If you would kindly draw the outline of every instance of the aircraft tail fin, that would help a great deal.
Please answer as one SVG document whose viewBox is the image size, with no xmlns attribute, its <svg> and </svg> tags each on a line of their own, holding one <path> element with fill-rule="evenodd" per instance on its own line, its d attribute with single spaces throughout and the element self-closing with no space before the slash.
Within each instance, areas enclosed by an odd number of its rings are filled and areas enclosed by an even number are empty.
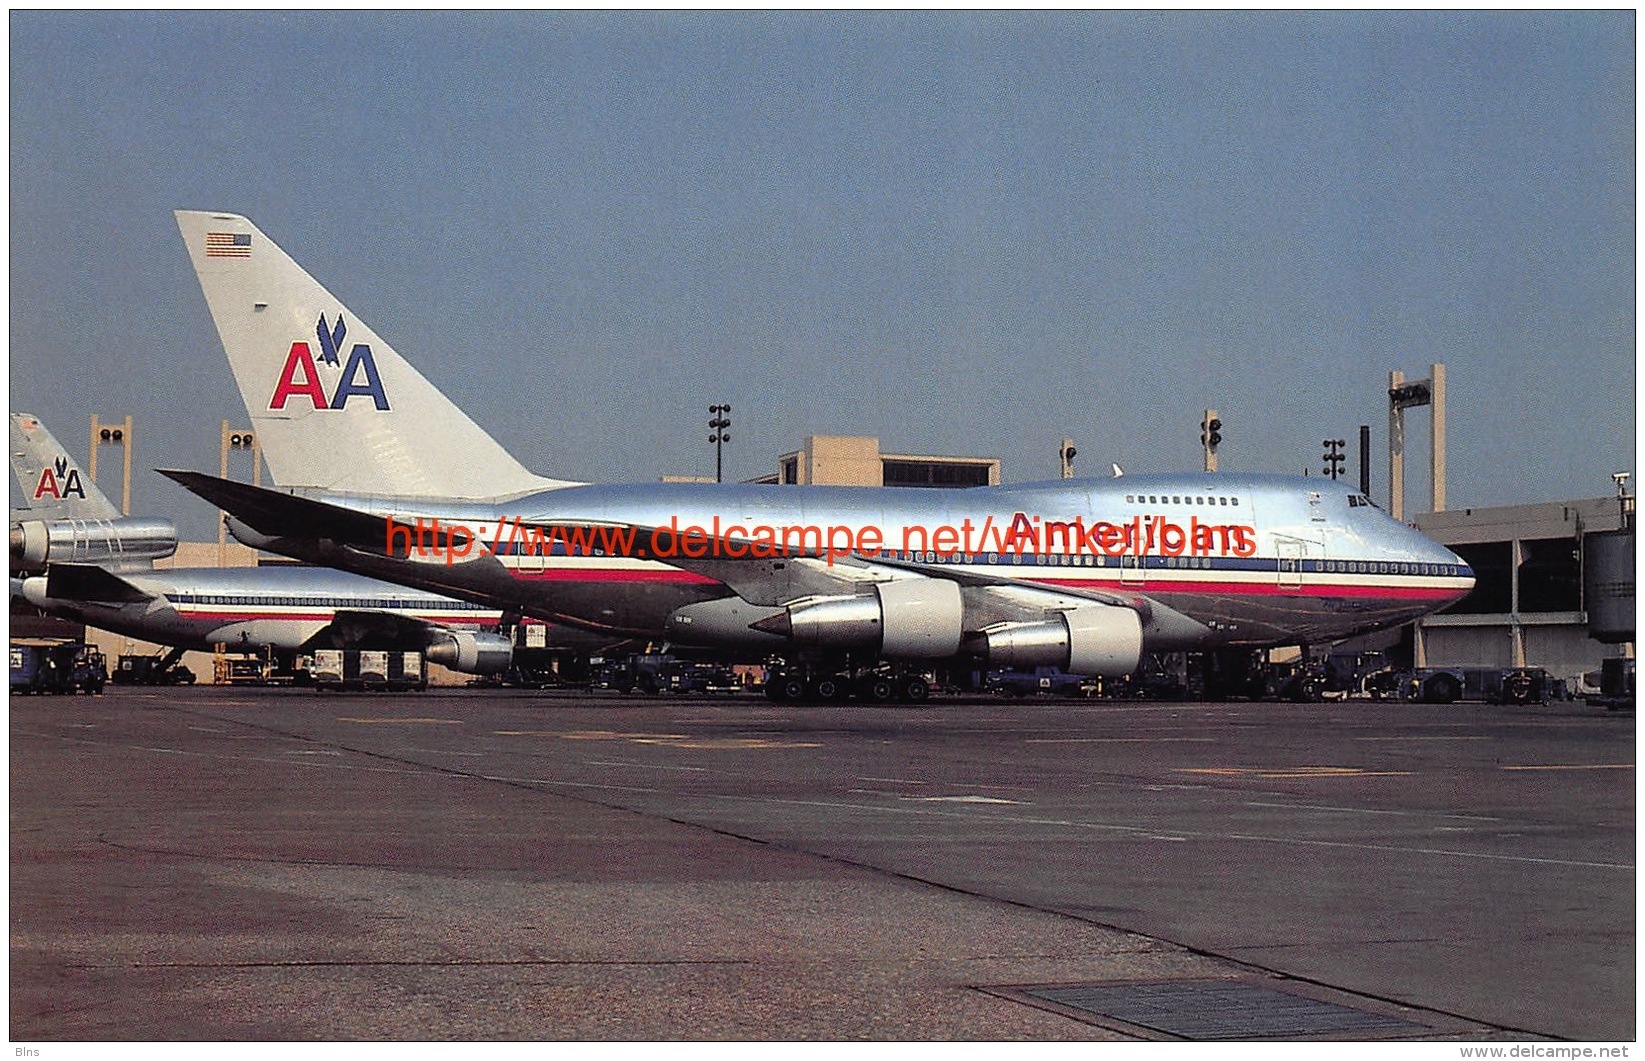
<svg viewBox="0 0 1645 1061">
<path fill-rule="evenodd" d="M 176 219 L 275 484 L 379 495 L 491 498 L 574 485 L 531 473 L 358 317 L 350 311 L 246 218 L 234 214 L 179 210 Z"/>
<path fill-rule="evenodd" d="M 47 520 L 120 518 L 120 511 L 35 415 L 15 412 L 10 415 L 11 464 L 27 506 L 34 517 Z"/>
</svg>

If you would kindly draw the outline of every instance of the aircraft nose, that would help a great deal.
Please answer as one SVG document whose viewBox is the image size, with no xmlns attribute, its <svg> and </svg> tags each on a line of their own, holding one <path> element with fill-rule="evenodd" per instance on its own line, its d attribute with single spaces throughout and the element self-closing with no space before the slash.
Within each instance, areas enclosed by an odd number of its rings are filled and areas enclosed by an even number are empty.
<svg viewBox="0 0 1645 1061">
<path fill-rule="evenodd" d="M 1448 605 L 1465 597 L 1471 592 L 1475 584 L 1475 573 L 1469 563 L 1450 548 L 1433 540 L 1413 529 L 1412 533 L 1420 537 L 1424 547 L 1422 553 L 1425 564 L 1434 565 L 1445 579 L 1448 592 L 1444 605 Z"/>
</svg>

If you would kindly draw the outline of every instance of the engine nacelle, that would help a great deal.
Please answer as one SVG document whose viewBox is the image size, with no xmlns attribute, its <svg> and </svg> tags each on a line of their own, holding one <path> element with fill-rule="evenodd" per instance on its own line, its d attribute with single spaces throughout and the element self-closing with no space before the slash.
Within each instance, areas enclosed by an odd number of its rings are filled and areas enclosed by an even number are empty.
<svg viewBox="0 0 1645 1061">
<path fill-rule="evenodd" d="M 473 674 L 498 674 L 507 671 L 512 662 L 513 646 L 509 638 L 497 633 L 465 631 L 442 631 L 439 639 L 428 646 L 425 653 L 427 660 L 457 671 Z"/>
<path fill-rule="evenodd" d="M 822 648 L 863 648 L 890 659 L 939 659 L 957 654 L 962 634 L 963 605 L 958 584 L 944 580 L 921 578 L 875 583 L 871 594 L 819 598 L 793 603 L 783 612 L 750 625 L 753 629 L 785 636 L 798 645 Z"/>
<path fill-rule="evenodd" d="M 758 622 L 785 615 L 782 609 L 752 604 L 736 595 L 686 605 L 669 614 L 664 621 L 664 633 L 671 642 L 688 645 L 740 650 L 765 651 L 778 650 L 787 643 L 782 635 L 756 628 Z"/>
<path fill-rule="evenodd" d="M 125 517 L 119 519 L 28 521 L 12 523 L 10 533 L 10 552 L 12 568 L 20 570 L 41 570 L 49 563 L 119 564 L 123 562 L 161 559 L 173 555 L 177 547 L 177 530 L 169 520 Z"/>
<path fill-rule="evenodd" d="M 1000 623 L 982 630 L 976 648 L 994 665 L 1024 668 L 1054 665 L 1069 674 L 1119 676 L 1134 672 L 1141 657 L 1142 635 L 1140 615 L 1128 608 L 1094 604 L 1065 611 L 1055 618 L 1038 621 Z"/>
</svg>

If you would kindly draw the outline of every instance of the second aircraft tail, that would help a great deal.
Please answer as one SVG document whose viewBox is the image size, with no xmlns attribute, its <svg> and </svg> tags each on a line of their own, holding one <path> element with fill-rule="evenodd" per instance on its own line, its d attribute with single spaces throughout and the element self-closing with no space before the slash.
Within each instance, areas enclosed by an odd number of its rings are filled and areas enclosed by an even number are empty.
<svg viewBox="0 0 1645 1061">
<path fill-rule="evenodd" d="M 534 475 L 245 217 L 225 213 L 176 211 L 177 221 L 274 481 L 284 487 L 314 487 L 339 492 L 479 498 L 508 496 L 572 484 Z"/>
<path fill-rule="evenodd" d="M 10 417 L 11 464 L 26 503 L 34 518 L 49 520 L 106 520 L 119 518 L 121 513 L 37 417 L 31 414 L 14 412 Z"/>
</svg>

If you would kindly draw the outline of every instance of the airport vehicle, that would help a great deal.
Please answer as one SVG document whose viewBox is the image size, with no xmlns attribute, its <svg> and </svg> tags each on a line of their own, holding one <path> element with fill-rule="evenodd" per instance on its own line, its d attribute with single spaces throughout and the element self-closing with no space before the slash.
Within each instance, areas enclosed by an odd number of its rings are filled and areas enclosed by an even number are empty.
<svg viewBox="0 0 1645 1061">
<path fill-rule="evenodd" d="M 986 678 L 986 688 L 991 692 L 1019 698 L 1043 694 L 1052 696 L 1079 697 L 1087 695 L 1088 679 L 1084 676 L 1065 673 L 1055 667 L 1038 667 L 1027 671 L 1002 670 L 989 672 Z"/>
<path fill-rule="evenodd" d="M 787 660 L 784 683 L 851 688 L 889 663 L 905 697 L 928 689 L 919 669 L 949 659 L 993 669 L 1050 666 L 1083 675 L 1129 675 L 1147 651 L 1246 651 L 1272 645 L 1325 642 L 1408 620 L 1460 599 L 1474 582 L 1460 557 L 1381 512 L 1356 490 L 1324 480 L 1244 475 L 1153 475 L 952 490 L 695 484 L 589 485 L 531 474 L 385 342 L 243 216 L 179 210 L 177 221 L 277 487 L 264 489 L 186 470 L 164 473 L 229 513 L 235 537 L 257 547 L 581 628 L 758 658 L 777 653 Z"/>
<path fill-rule="evenodd" d="M 99 649 L 81 642 L 38 639 L 10 641 L 10 690 L 13 695 L 27 694 L 100 693 L 108 679 L 105 658 Z"/>
<path fill-rule="evenodd" d="M 213 684 L 236 686 L 287 686 L 308 683 L 309 656 L 295 653 L 276 653 L 270 646 L 243 646 L 238 652 L 218 651 L 213 656 Z"/>
<path fill-rule="evenodd" d="M 1544 669 L 1536 667 L 1432 667 L 1396 672 L 1380 686 L 1392 690 L 1399 698 L 1431 704 L 1448 704 L 1463 700 L 1506 704 L 1545 703 L 1552 697 L 1555 683 Z"/>
<path fill-rule="evenodd" d="M 195 684 L 197 677 L 192 670 L 182 664 L 181 660 L 185 650 L 180 648 L 172 648 L 162 653 L 153 655 L 137 654 L 124 654 L 117 657 L 116 668 L 110 680 L 116 685 L 166 686 L 183 684 L 190 685 Z"/>
<path fill-rule="evenodd" d="M 1588 676 L 1588 681 L 1599 689 L 1599 695 L 1584 697 L 1585 702 L 1591 706 L 1603 707 L 1609 710 L 1633 710 L 1635 701 L 1635 660 L 1624 658 L 1609 658 L 1604 660 L 1598 673 Z"/>
<path fill-rule="evenodd" d="M 128 538 L 118 528 L 145 527 L 156 521 L 126 521 L 35 415 L 13 412 L 10 437 L 14 471 L 38 519 L 13 525 L 14 543 L 20 526 L 64 527 L 69 534 L 50 539 L 53 544 L 69 542 L 62 552 L 49 553 L 42 573 L 11 578 L 12 593 L 50 612 L 132 637 L 178 648 L 209 650 L 220 643 L 244 651 L 272 648 L 289 653 L 318 647 L 417 648 L 434 661 L 463 672 L 480 674 L 506 671 L 513 656 L 511 639 L 496 631 L 502 616 L 500 610 L 337 571 L 314 567 L 202 568 L 155 569 L 156 552 L 137 557 L 124 550 L 133 540 L 156 541 L 153 537 Z M 53 482 L 74 484 L 72 490 L 43 491 L 37 488 L 49 475 Z M 165 555 L 176 549 L 174 532 Z"/>
<path fill-rule="evenodd" d="M 638 692 L 649 694 L 669 693 L 680 694 L 693 692 L 714 693 L 732 693 L 741 691 L 741 686 L 731 668 L 713 661 L 679 656 L 661 652 L 632 653 L 603 662 L 597 684 L 623 693 Z"/>
<path fill-rule="evenodd" d="M 423 691 L 428 687 L 423 655 L 414 651 L 400 651 L 345 649 L 316 649 L 308 670 L 314 687 L 322 691 Z"/>
</svg>

